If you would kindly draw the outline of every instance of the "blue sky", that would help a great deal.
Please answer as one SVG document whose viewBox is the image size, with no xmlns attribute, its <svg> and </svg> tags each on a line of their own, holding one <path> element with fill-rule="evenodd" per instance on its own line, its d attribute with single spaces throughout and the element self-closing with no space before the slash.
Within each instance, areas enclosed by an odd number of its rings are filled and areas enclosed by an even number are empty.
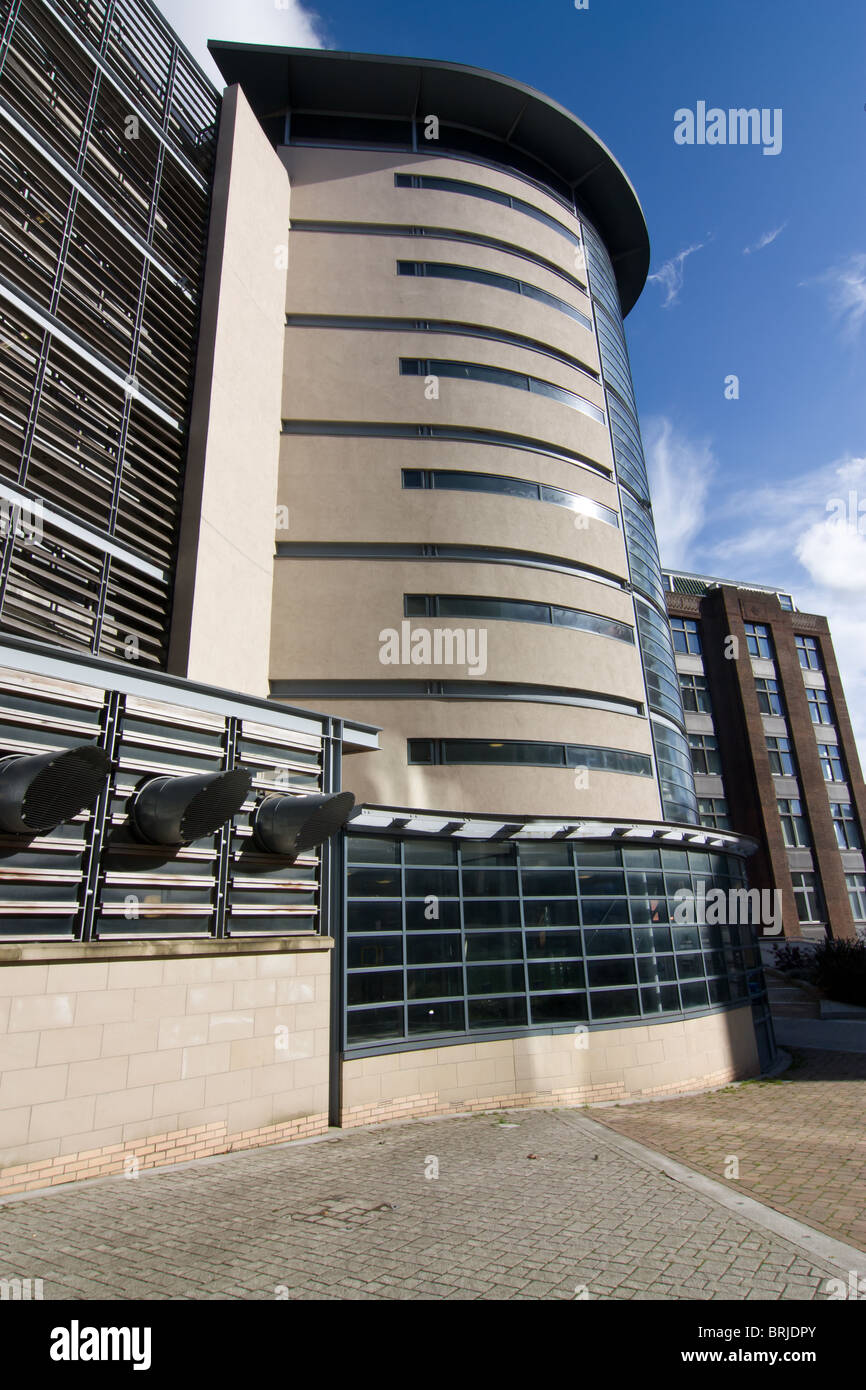
<svg viewBox="0 0 866 1390">
<path fill-rule="evenodd" d="M 576 10 L 574 0 L 406 2 L 323 0 L 308 9 L 291 0 L 160 0 L 166 15 L 201 59 L 208 36 L 449 59 L 508 74 L 558 99 L 596 131 L 624 166 L 644 206 L 652 244 L 651 279 L 626 323 L 664 563 L 711 574 L 784 586 L 800 608 L 828 615 L 862 755 L 866 748 L 866 390 L 866 8 L 861 0 L 655 0 L 589 0 L 589 9 Z M 764 156 L 761 146 L 677 145 L 673 113 L 701 102 L 710 106 L 782 109 L 782 149 Z M 725 378 L 739 377 L 739 399 L 725 399 Z"/>
</svg>

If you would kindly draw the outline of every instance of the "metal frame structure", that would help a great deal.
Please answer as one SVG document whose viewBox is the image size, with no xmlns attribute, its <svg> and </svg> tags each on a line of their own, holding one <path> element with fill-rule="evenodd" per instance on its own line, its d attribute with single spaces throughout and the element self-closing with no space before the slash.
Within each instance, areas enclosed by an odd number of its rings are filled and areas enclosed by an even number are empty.
<svg viewBox="0 0 866 1390">
<path fill-rule="evenodd" d="M 740 890 L 746 885 L 744 855 L 752 846 L 739 837 L 666 824 L 474 820 L 422 812 L 412 815 L 365 807 L 348 826 L 345 873 L 345 923 L 339 944 L 344 1058 L 519 1035 L 629 1026 L 681 1019 L 751 1005 L 763 1064 L 768 1065 L 775 1048 L 758 945 L 752 921 L 707 922 L 700 905 L 701 892 Z M 505 855 L 512 888 L 496 892 L 497 869 L 488 870 L 483 892 L 467 888 L 465 855 L 471 852 L 468 875 L 479 874 L 478 864 Z M 469 974 L 484 968 L 518 971 L 524 984 L 504 989 L 472 987 Z M 696 895 L 695 921 L 678 926 L 676 890 L 684 886 Z M 504 910 L 509 922 L 466 921 L 468 907 Z M 386 984 L 381 999 L 352 1000 L 353 980 L 375 995 L 377 978 Z M 583 886 L 606 876 L 620 881 L 617 891 Z M 499 938 L 521 942 L 511 953 L 494 950 Z M 365 923 L 372 910 L 375 926 L 352 924 L 353 905 Z M 353 965 L 352 945 L 374 959 Z M 410 949 L 427 940 L 429 960 L 421 950 L 410 960 Z M 381 845 L 394 850 L 393 861 L 376 852 Z M 438 918 L 445 905 L 458 922 Z M 441 889 L 442 876 L 453 878 L 450 892 Z M 444 974 L 460 989 L 442 989 Z M 428 921 L 428 903 L 434 903 L 436 917 Z M 363 1028 L 364 1014 L 373 1020 L 372 1030 Z M 604 981 L 604 970 L 622 979 Z M 395 872 L 399 885 L 385 882 Z"/>
<path fill-rule="evenodd" d="M 0 6 L 0 374 L 5 405 L 0 431 L 0 492 L 15 518 L 0 537 L 0 629 L 70 648 L 165 667 L 166 651 L 220 97 L 149 0 L 12 0 Z M 21 527 L 21 510 L 38 524 Z"/>
<path fill-rule="evenodd" d="M 341 750 L 377 747 L 377 733 L 367 727 L 154 674 L 129 671 L 98 658 L 60 657 L 32 642 L 0 644 L 0 756 L 32 755 L 90 741 L 106 752 L 112 767 L 96 802 L 53 830 L 29 836 L 0 834 L 0 940 L 68 940 L 251 936 L 304 932 L 332 935 L 340 920 L 339 882 L 329 846 L 300 855 L 292 862 L 257 849 L 250 820 L 262 796 L 329 793 L 340 789 Z M 129 817 L 131 798 L 150 778 L 231 771 L 242 766 L 254 774 L 251 790 L 240 810 L 212 835 L 175 849 L 144 844 L 135 836 Z"/>
</svg>

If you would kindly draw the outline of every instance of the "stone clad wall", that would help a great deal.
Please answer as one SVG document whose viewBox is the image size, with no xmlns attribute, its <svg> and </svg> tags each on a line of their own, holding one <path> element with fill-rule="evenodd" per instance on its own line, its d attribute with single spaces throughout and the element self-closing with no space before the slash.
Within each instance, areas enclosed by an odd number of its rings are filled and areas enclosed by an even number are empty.
<svg viewBox="0 0 866 1390">
<path fill-rule="evenodd" d="M 123 948 L 100 942 L 85 960 L 57 960 L 64 947 L 19 946 L 20 953 L 54 955 L 54 961 L 0 962 L 0 1194 L 196 1158 L 322 1132 L 328 1116 L 330 938 L 272 942 L 136 943 L 134 949 L 163 948 L 157 958 L 99 959 Z"/>
<path fill-rule="evenodd" d="M 704 1089 L 756 1075 L 760 1068 L 749 1006 L 731 1011 L 665 1023 L 514 1038 L 384 1054 L 346 1061 L 343 1068 L 343 1126 L 449 1112 L 518 1107 L 572 1105 L 656 1097 Z"/>
</svg>

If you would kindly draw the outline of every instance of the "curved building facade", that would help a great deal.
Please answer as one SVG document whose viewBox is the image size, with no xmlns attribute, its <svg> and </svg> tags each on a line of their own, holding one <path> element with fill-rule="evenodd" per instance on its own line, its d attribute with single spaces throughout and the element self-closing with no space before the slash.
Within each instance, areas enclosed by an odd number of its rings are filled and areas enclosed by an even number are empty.
<svg viewBox="0 0 866 1390">
<path fill-rule="evenodd" d="M 650 253 L 644 217 L 628 178 L 600 141 L 568 111 L 521 84 L 451 63 L 211 44 L 227 82 L 239 84 L 289 176 L 290 220 L 268 694 L 380 727 L 380 748 L 352 759 L 352 789 L 360 803 L 346 840 L 345 913 L 335 974 L 343 1094 L 331 1114 L 347 1120 L 532 1096 L 644 1095 L 753 1071 L 771 1052 L 752 926 L 679 919 L 677 893 L 738 890 L 748 846 L 734 835 L 701 831 L 623 322 L 644 284 Z M 634 1028 L 651 1024 L 650 1045 L 643 1055 Z M 591 1036 L 586 1058 L 573 1034 Z"/>
<path fill-rule="evenodd" d="M 382 725 L 384 749 L 356 773 L 363 800 L 433 809 L 659 817 L 694 823 L 697 812 L 622 320 L 640 290 L 648 260 L 647 234 L 637 198 L 610 154 L 580 123 L 527 88 L 454 66 L 300 53 L 286 58 L 286 108 L 267 122 L 292 184 L 279 497 L 289 516 L 278 537 L 269 686 L 276 697 L 327 701 L 329 708 Z M 274 104 L 272 57 L 232 52 L 221 59 L 230 77 L 251 67 L 247 94 Z M 336 91 L 346 114 L 334 114 Z"/>
<path fill-rule="evenodd" d="M 663 1095 L 752 1075 L 772 1060 L 773 1043 L 744 863 L 754 844 L 722 826 L 700 826 L 623 325 L 647 277 L 650 245 L 637 196 L 611 153 L 572 113 L 518 82 L 449 63 L 212 43 L 228 88 L 215 91 L 149 0 L 83 6 L 68 0 L 13 5 L 0 35 L 0 118 L 9 157 L 0 166 L 7 216 L 0 248 L 0 369 L 10 403 L 0 446 L 0 987 L 18 1082 L 0 1085 L 0 1190 L 4 1193 L 320 1133 L 330 1125 L 450 1111 Z"/>
</svg>

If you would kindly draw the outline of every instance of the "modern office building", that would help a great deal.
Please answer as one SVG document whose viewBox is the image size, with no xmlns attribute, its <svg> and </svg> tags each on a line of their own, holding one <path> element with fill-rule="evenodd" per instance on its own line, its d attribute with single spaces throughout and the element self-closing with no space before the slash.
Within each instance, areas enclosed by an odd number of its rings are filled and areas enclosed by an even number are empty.
<svg viewBox="0 0 866 1390">
<path fill-rule="evenodd" d="M 623 328 L 649 268 L 648 236 L 636 194 L 610 152 L 574 115 L 521 83 L 448 63 L 213 43 L 228 89 L 215 92 L 149 1 L 26 0 L 6 7 L 0 46 L 2 405 L 4 536 L 0 636 L 0 1191 L 11 1191 L 384 1118 L 470 1108 L 663 1094 L 755 1073 L 773 1054 L 760 959 L 750 922 L 681 914 L 684 894 L 743 889 L 750 838 L 700 822 Z"/>
<path fill-rule="evenodd" d="M 826 617 L 797 611 L 791 595 L 766 587 L 666 571 L 667 597 L 702 823 L 706 828 L 738 829 L 757 841 L 759 848 L 748 862 L 751 887 L 780 892 L 784 937 L 797 939 L 850 938 L 866 932 L 866 877 L 863 853 L 866 795 L 858 754 Z"/>
</svg>

